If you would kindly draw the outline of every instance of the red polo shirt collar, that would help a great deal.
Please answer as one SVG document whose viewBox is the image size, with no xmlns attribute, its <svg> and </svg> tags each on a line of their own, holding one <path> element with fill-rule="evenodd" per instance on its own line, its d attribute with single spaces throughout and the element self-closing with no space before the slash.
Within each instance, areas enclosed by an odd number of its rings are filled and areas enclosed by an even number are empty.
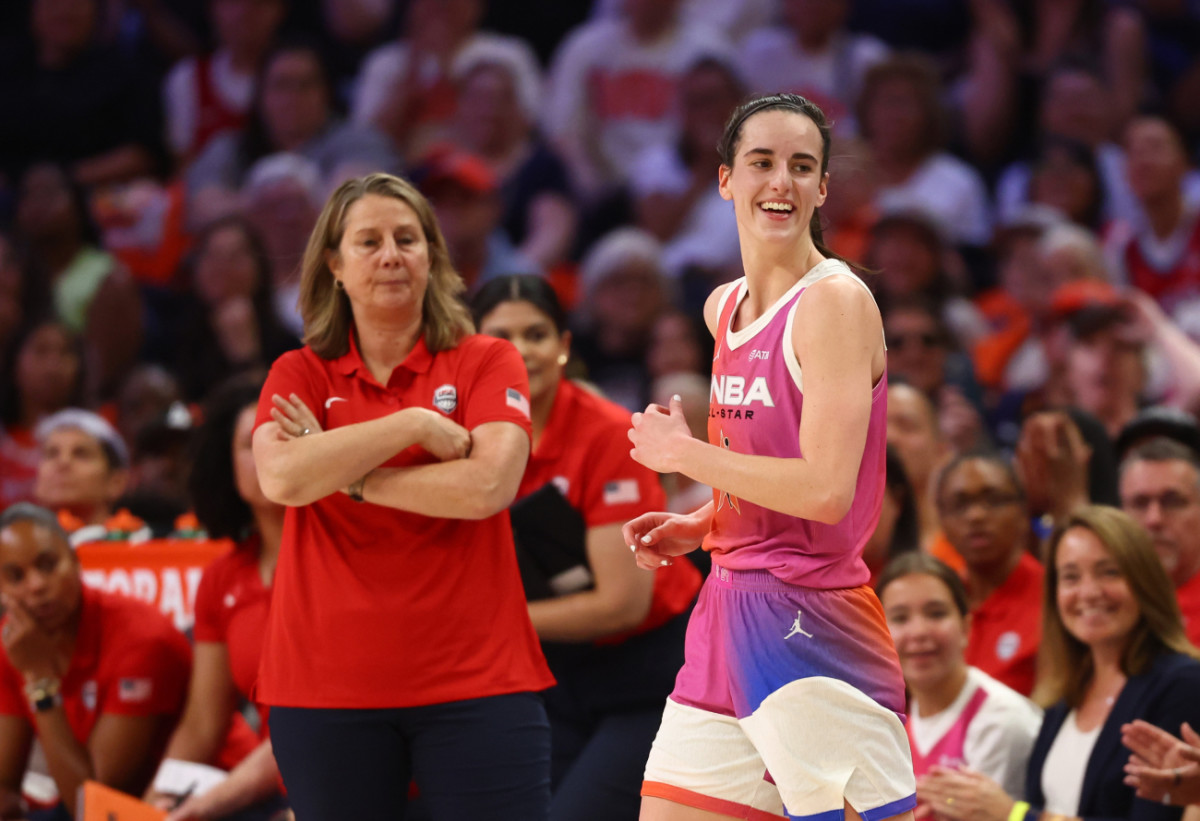
<svg viewBox="0 0 1200 821">
<path fill-rule="evenodd" d="M 362 358 L 357 343 L 356 334 L 353 328 L 349 331 L 349 348 L 347 352 L 334 360 L 333 367 L 342 375 L 350 376 L 358 372 L 369 381 L 376 382 Z M 430 370 L 434 357 L 427 347 L 422 333 L 406 358 L 396 369 L 402 368 L 416 374 L 426 373 Z"/>
</svg>

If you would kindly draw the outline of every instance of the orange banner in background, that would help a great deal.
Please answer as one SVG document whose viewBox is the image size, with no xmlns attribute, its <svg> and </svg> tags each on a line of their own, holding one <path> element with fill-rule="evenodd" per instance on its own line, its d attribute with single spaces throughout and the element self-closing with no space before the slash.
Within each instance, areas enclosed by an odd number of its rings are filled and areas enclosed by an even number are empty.
<svg viewBox="0 0 1200 821">
<path fill-rule="evenodd" d="M 162 539 L 131 544 L 120 541 L 106 541 L 86 543 L 75 549 L 81 564 L 84 583 L 92 587 L 123 594 L 155 604 L 183 631 L 189 630 L 193 625 L 195 596 L 204 569 L 214 560 L 232 549 L 232 542 L 225 540 Z"/>
</svg>

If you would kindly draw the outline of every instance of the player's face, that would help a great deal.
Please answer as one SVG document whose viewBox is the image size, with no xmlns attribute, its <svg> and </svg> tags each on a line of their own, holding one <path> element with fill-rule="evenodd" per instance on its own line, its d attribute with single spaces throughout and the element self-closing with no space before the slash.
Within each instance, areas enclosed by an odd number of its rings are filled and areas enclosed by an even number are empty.
<svg viewBox="0 0 1200 821">
<path fill-rule="evenodd" d="M 61 536 L 48 528 L 28 521 L 20 521 L 0 530 L 0 590 L 13 606 L 23 607 L 41 628 L 52 632 L 67 624 L 79 606 L 81 578 L 74 552 Z"/>
<path fill-rule="evenodd" d="M 741 137 L 732 167 L 722 166 L 719 173 L 719 189 L 722 197 L 733 202 L 736 219 L 743 242 L 749 239 L 767 243 L 795 243 L 808 236 L 812 212 L 825 201 L 827 176 L 821 169 L 823 141 L 816 124 L 806 116 L 791 111 L 769 110 L 752 116 L 743 123 Z"/>
<path fill-rule="evenodd" d="M 948 588 L 939 578 L 923 573 L 915 573 L 898 578 L 885 587 L 881 601 L 908 686 L 917 693 L 944 683 L 952 676 L 965 674 L 964 654 L 967 641 L 967 620 L 959 611 Z"/>
<path fill-rule="evenodd" d="M 337 252 L 329 254 L 328 260 L 331 271 L 342 282 L 356 319 L 368 312 L 395 319 L 398 312 L 420 312 L 429 280 L 430 258 L 427 240 L 417 214 L 408 204 L 394 197 L 369 194 L 352 203 L 347 212 L 345 227 Z"/>
<path fill-rule="evenodd" d="M 1056 594 L 1059 613 L 1065 628 L 1075 638 L 1090 647 L 1107 646 L 1117 650 L 1124 648 L 1140 617 L 1140 608 L 1120 567 L 1094 532 L 1075 526 L 1062 535 L 1055 558 L 1055 566 L 1058 578 Z"/>
<path fill-rule="evenodd" d="M 522 356 L 528 371 L 530 383 L 530 394 L 535 404 L 541 398 L 550 395 L 562 377 L 565 359 L 569 353 L 570 332 L 559 333 L 550 317 L 527 301 L 508 301 L 499 304 L 480 321 L 480 333 L 510 341 Z"/>
</svg>

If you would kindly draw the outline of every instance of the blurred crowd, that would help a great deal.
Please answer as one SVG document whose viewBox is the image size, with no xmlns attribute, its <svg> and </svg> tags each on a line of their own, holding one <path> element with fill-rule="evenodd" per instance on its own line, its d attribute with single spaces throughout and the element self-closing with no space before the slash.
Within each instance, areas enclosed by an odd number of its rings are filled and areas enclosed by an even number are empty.
<svg viewBox="0 0 1200 821">
<path fill-rule="evenodd" d="M 751 92 L 792 91 L 818 102 L 835 124 L 828 199 L 819 214 L 827 246 L 860 264 L 882 310 L 889 357 L 888 496 L 867 560 L 877 574 L 893 555 L 918 549 L 943 559 L 966 580 L 966 661 L 1025 695 L 1033 691 L 1041 626 L 1043 541 L 1087 503 L 1120 506 L 1146 528 L 1176 590 L 1189 637 L 1200 634 L 1200 153 L 1200 6 L 1183 0 L 136 0 L 8 0 L 0 9 L 0 508 L 30 500 L 54 510 L 75 541 L 202 535 L 192 470 L 204 402 L 231 379 L 262 376 L 276 356 L 301 344 L 298 269 L 322 202 L 344 179 L 380 169 L 410 178 L 433 203 L 454 263 L 472 293 L 503 274 L 543 275 L 568 309 L 571 374 L 632 411 L 679 393 L 697 436 L 705 436 L 711 340 L 699 314 L 713 286 L 742 275 L 733 208 L 717 194 L 717 142 L 730 111 Z M 691 510 L 712 496 L 683 477 L 664 477 L 672 510 Z"/>
</svg>

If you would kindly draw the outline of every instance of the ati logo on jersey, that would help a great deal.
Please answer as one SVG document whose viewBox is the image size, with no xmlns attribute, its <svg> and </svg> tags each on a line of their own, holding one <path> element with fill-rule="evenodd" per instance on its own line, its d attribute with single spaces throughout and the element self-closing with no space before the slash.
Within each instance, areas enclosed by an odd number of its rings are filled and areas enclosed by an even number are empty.
<svg viewBox="0 0 1200 821">
<path fill-rule="evenodd" d="M 747 390 L 744 377 L 733 375 L 713 375 L 711 385 L 710 399 L 714 404 L 749 406 L 757 402 L 766 407 L 774 407 L 775 405 L 769 391 L 766 378 L 762 376 L 755 377 Z"/>
</svg>

